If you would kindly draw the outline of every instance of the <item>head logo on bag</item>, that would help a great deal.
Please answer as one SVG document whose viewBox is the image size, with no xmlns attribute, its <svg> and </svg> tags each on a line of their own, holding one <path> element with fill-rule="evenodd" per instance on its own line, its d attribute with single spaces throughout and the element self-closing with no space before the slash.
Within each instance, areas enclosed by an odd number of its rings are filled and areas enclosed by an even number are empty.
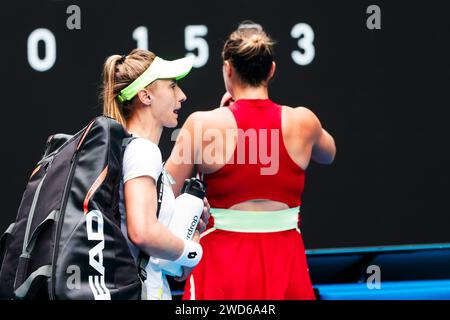
<svg viewBox="0 0 450 320">
<path fill-rule="evenodd" d="M 89 285 L 96 300 L 110 300 L 111 298 L 110 293 L 105 284 L 105 268 L 103 265 L 103 252 L 105 244 L 103 229 L 103 216 L 101 212 L 97 210 L 93 210 L 86 214 L 86 222 L 87 236 L 89 241 L 99 242 L 89 251 L 89 265 L 97 271 L 101 275 L 89 275 Z M 96 222 L 97 228 L 93 227 L 95 222 Z"/>
</svg>

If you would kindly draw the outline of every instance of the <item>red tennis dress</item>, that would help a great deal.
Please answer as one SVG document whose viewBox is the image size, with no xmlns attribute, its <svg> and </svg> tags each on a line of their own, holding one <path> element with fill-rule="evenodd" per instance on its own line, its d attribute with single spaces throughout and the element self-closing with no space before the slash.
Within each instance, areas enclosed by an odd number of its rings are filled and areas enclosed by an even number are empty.
<svg viewBox="0 0 450 320">
<path fill-rule="evenodd" d="M 202 235 L 200 242 L 203 248 L 203 258 L 187 279 L 183 299 L 231 300 L 264 299 L 276 300 L 283 299 L 315 299 L 307 264 L 303 241 L 297 224 L 289 230 L 270 232 L 239 232 L 220 229 L 211 215 L 207 230 Z M 281 115 L 282 107 L 267 99 L 241 99 L 229 107 L 235 117 L 238 129 L 237 145 L 233 156 L 228 163 L 216 172 L 203 176 L 207 186 L 207 198 L 212 208 L 228 208 L 237 203 L 254 199 L 268 199 L 285 203 L 291 208 L 300 207 L 305 178 L 305 171 L 295 163 L 289 155 L 284 144 L 281 129 Z M 294 224 L 300 223 L 296 214 Z M 255 220 L 258 214 L 253 213 Z"/>
</svg>

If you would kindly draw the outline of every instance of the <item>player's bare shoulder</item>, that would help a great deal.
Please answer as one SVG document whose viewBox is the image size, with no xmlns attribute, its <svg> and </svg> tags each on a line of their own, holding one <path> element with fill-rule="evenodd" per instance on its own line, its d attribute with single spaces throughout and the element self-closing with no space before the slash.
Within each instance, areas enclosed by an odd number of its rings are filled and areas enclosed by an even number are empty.
<svg viewBox="0 0 450 320">
<path fill-rule="evenodd" d="M 217 128 L 233 126 L 235 120 L 231 111 L 226 107 L 221 107 L 206 111 L 197 111 L 190 115 L 191 121 L 197 121 L 201 122 L 204 129 L 211 128 Z"/>
<path fill-rule="evenodd" d="M 288 126 L 292 128 L 296 128 L 293 130 L 302 134 L 302 135 L 307 134 L 315 134 L 321 127 L 319 120 L 313 111 L 306 107 L 302 106 L 291 107 L 289 106 L 283 106 L 283 118 L 288 122 Z"/>
<path fill-rule="evenodd" d="M 314 112 L 312 111 L 307 107 L 303 106 L 299 106 L 293 107 L 285 106 L 290 113 L 291 111 L 291 115 L 297 118 L 301 119 L 305 121 L 317 121 L 318 119 Z"/>
</svg>

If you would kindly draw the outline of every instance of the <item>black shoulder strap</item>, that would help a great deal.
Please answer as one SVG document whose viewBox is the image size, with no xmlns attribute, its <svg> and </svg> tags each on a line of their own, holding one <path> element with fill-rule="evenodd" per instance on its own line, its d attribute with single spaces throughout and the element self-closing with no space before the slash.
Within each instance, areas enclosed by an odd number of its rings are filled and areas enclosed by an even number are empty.
<svg viewBox="0 0 450 320">
<path fill-rule="evenodd" d="M 163 180 L 162 182 L 163 178 L 164 168 L 157 181 L 156 188 L 158 193 L 157 196 L 157 208 L 156 215 L 158 219 L 159 215 L 161 207 L 163 195 L 164 185 Z"/>
<path fill-rule="evenodd" d="M 128 145 L 132 140 L 136 139 L 137 138 L 131 135 L 127 137 L 122 140 L 122 154 L 123 154 L 125 150 Z"/>
</svg>

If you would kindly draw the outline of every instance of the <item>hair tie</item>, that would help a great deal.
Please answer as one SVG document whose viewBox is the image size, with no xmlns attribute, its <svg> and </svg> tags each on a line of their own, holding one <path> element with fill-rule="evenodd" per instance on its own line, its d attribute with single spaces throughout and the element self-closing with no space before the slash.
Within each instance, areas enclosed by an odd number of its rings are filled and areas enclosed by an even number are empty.
<svg viewBox="0 0 450 320">
<path fill-rule="evenodd" d="M 124 62 L 127 56 L 125 55 L 121 55 L 121 57 L 118 61 L 119 64 L 120 62 L 120 64 Z"/>
</svg>

